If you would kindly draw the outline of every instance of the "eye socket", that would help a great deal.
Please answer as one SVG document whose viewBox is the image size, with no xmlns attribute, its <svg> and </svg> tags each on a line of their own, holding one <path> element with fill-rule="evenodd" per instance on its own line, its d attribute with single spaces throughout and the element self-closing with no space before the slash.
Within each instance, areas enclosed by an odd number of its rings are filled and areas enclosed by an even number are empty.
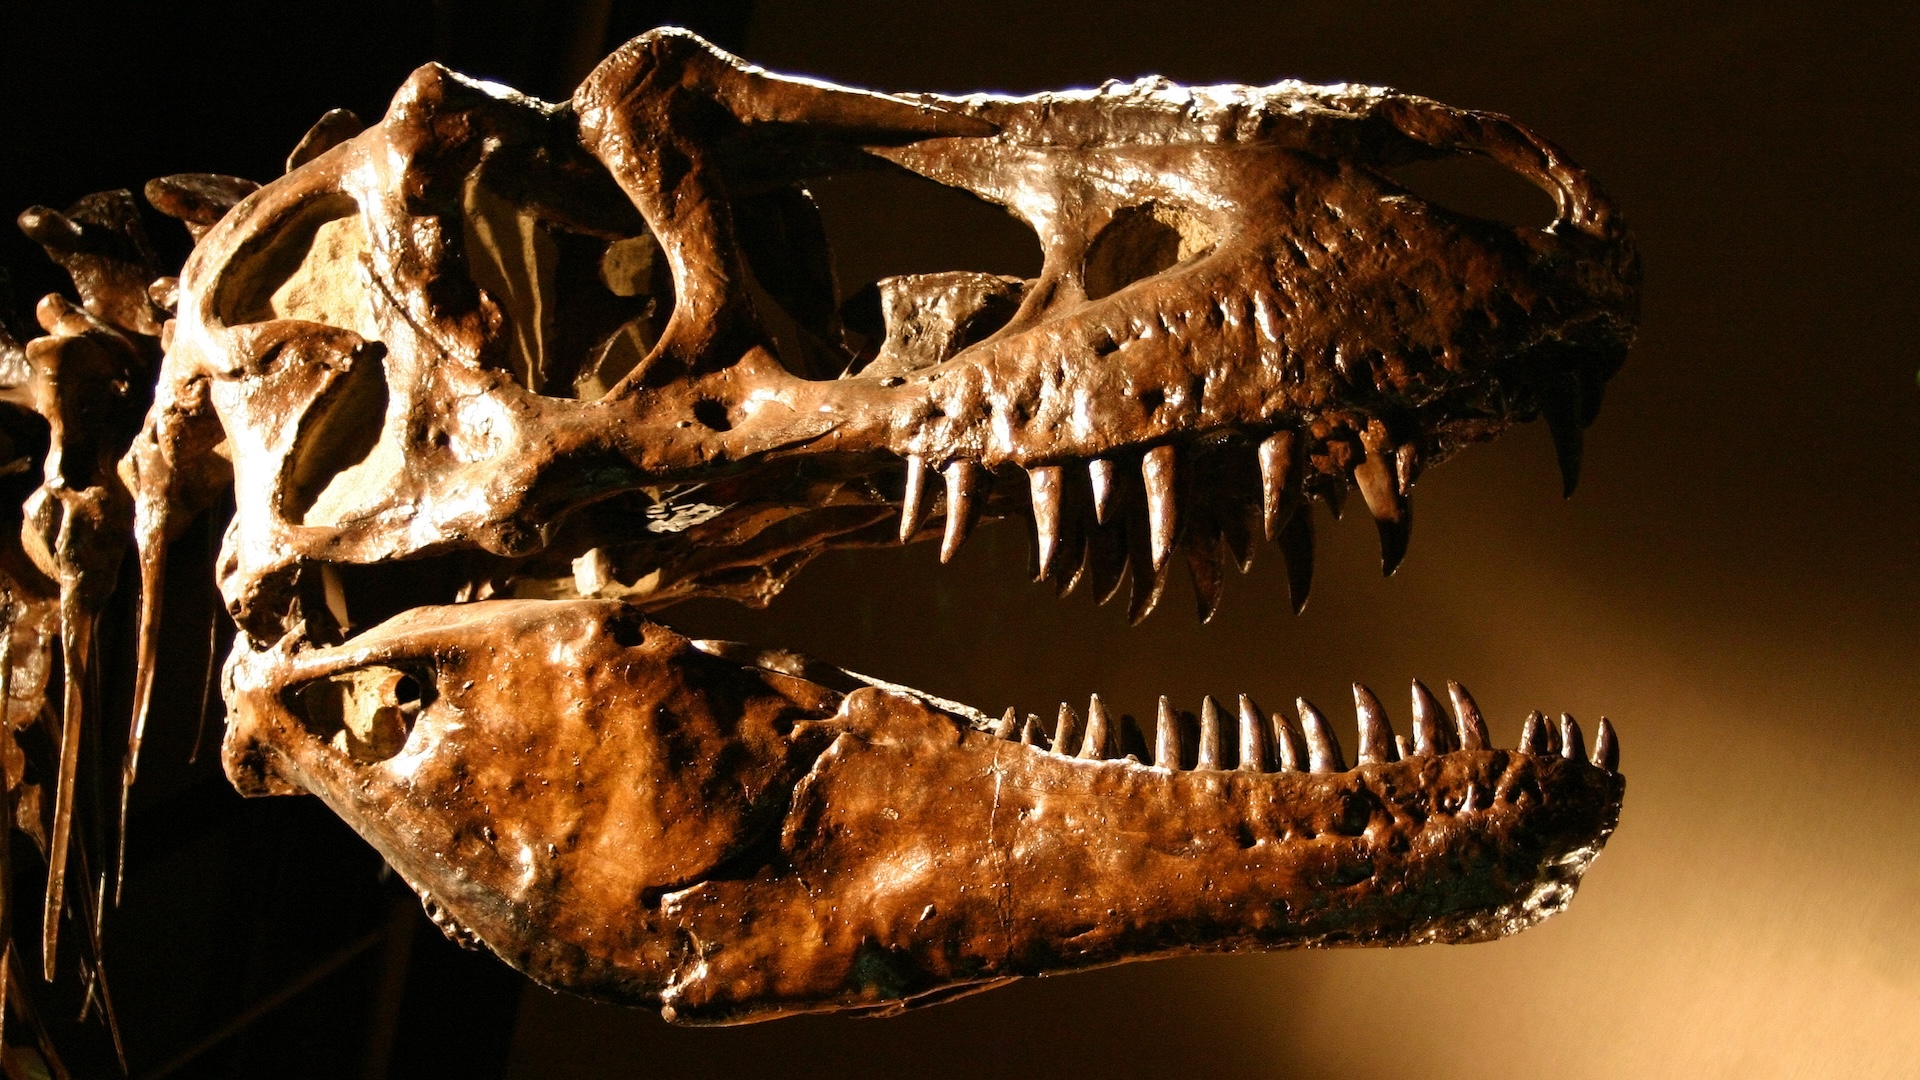
<svg viewBox="0 0 1920 1080">
<path fill-rule="evenodd" d="M 393 758 L 403 749 L 418 716 L 430 704 L 431 683 L 402 670 L 384 666 L 372 666 L 316 680 L 291 691 L 289 705 L 311 733 L 361 763 L 369 764 Z"/>
<path fill-rule="evenodd" d="M 588 226 L 553 219 L 536 206 L 496 188 L 480 173 L 470 176 L 463 190 L 462 241 L 470 280 L 491 297 L 505 321 L 483 361 L 504 371 L 519 384 L 540 395 L 588 400 L 600 397 L 644 358 L 657 341 L 673 309 L 671 275 L 658 241 L 637 222 L 606 221 L 597 234 L 579 231 Z"/>
</svg>

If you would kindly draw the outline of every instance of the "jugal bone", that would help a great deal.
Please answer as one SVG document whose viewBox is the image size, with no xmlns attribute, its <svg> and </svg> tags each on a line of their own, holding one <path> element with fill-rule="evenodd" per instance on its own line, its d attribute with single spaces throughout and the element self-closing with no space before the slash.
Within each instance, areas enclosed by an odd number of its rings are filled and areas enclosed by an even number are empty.
<svg viewBox="0 0 1920 1080">
<path fill-rule="evenodd" d="M 24 536 L 76 663 L 126 537 L 136 542 L 142 594 L 129 784 L 151 688 L 167 541 L 230 488 L 236 509 L 216 569 L 238 635 L 225 672 L 227 775 L 245 793 L 316 793 L 380 850 L 446 928 L 554 987 L 720 1023 L 828 1008 L 888 1013 L 1035 974 L 1190 951 L 1480 940 L 1513 932 L 1561 909 L 1616 823 L 1623 789 L 1612 725 L 1600 722 L 1589 761 L 1576 723 L 1529 721 L 1518 751 L 1495 748 L 1467 691 L 1451 683 L 1451 715 L 1416 682 L 1408 738 L 1358 685 L 1355 768 L 1323 713 L 1161 701 L 1150 731 L 1094 696 L 1084 714 L 990 714 L 779 651 L 681 638 L 653 617 L 691 596 L 763 604 L 824 550 L 936 539 L 944 562 L 992 518 L 1031 522 L 1035 576 L 1148 616 L 1178 564 L 1207 619 L 1263 537 L 1281 547 L 1296 611 L 1312 581 L 1315 508 L 1359 486 L 1390 574 L 1406 555 L 1417 477 L 1465 445 L 1545 417 L 1571 492 L 1584 431 L 1633 336 L 1639 265 L 1618 213 L 1564 153 L 1510 120 L 1364 85 L 1184 88 L 1159 79 L 1022 98 L 869 93 L 762 72 L 679 30 L 627 42 L 558 105 L 423 66 L 373 125 L 333 112 L 300 142 L 282 178 L 164 177 L 145 192 L 198 240 L 177 281 L 142 262 L 137 233 L 111 241 L 76 211 L 29 222 L 75 273 L 85 311 L 49 303 L 48 336 L 26 346 L 35 373 L 113 368 L 145 406 L 144 364 L 166 343 L 144 426 L 68 416 L 51 396 L 35 406 L 56 431 Z M 893 277 L 842 293 L 807 182 L 853 169 L 905 170 L 1002 206 L 1038 234 L 1044 265 L 1032 281 L 960 272 Z M 1464 154 L 1486 156 L 1554 197 L 1552 221 L 1513 227 L 1432 206 L 1390 179 L 1395 166 Z M 50 532 L 52 505 L 89 533 Z"/>
</svg>

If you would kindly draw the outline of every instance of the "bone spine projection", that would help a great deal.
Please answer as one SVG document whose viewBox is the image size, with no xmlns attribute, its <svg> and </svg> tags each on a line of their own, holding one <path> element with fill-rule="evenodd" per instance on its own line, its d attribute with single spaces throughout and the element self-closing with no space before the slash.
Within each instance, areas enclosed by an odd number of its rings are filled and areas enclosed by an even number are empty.
<svg viewBox="0 0 1920 1080">
<path fill-rule="evenodd" d="M 137 227 L 84 205 L 29 226 L 75 273 L 85 311 L 50 297 L 19 377 L 52 432 L 42 487 L 28 500 L 12 642 L 44 659 L 52 609 L 66 639 L 67 739 L 86 714 L 86 644 L 131 534 L 142 588 L 129 784 L 152 688 L 167 542 L 230 489 L 236 507 L 215 572 L 239 633 L 225 671 L 227 774 L 244 793 L 316 793 L 386 856 L 446 929 L 550 985 L 710 1023 L 836 1008 L 888 1012 L 1036 974 L 1192 951 L 1492 939 L 1559 911 L 1616 823 L 1623 788 L 1612 727 L 1601 721 L 1590 758 L 1573 718 L 1530 720 L 1517 750 L 1494 748 L 1468 692 L 1453 685 L 1451 712 L 1415 682 L 1408 742 L 1362 686 L 1355 766 L 1314 706 L 1161 708 L 1149 726 L 1093 701 L 1052 721 L 986 713 L 783 652 L 681 638 L 648 614 L 698 595 L 762 604 L 823 550 L 938 538 L 948 560 L 983 518 L 1029 521 L 1038 577 L 1149 613 L 1182 563 L 1206 619 L 1262 538 L 1279 543 L 1298 608 L 1311 580 L 1314 506 L 1360 488 L 1390 573 L 1405 554 L 1418 473 L 1514 422 L 1546 419 L 1571 493 L 1582 436 L 1633 335 L 1639 265 L 1618 214 L 1561 151 L 1509 120 L 1363 85 L 1183 88 L 1159 79 L 1022 98 L 868 93 L 769 74 L 670 28 L 629 41 L 558 106 L 428 65 L 409 78 L 377 125 L 329 113 L 270 184 L 188 175 L 152 182 L 146 196 L 198 240 L 177 283 L 138 259 Z M 854 169 L 905 170 L 997 203 L 1035 229 L 1045 260 L 1033 281 L 960 271 L 888 278 L 842 298 L 807 180 Z M 1392 167 L 1467 154 L 1487 157 L 1549 192 L 1558 212 L 1544 227 L 1491 223 L 1430 204 L 1389 179 Z M 92 370 L 146 414 L 71 397 Z M 52 857 L 61 865 L 71 770 L 54 797 Z M 47 907 L 49 944 L 63 900 L 57 871 Z"/>
</svg>

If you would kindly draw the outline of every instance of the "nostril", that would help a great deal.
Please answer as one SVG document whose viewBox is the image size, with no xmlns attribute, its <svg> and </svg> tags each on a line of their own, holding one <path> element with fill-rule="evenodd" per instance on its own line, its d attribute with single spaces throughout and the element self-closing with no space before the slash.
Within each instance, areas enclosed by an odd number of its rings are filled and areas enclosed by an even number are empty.
<svg viewBox="0 0 1920 1080">
<path fill-rule="evenodd" d="M 422 703 L 423 692 L 421 686 L 412 676 L 403 674 L 393 684 L 391 694 L 395 706 L 402 709 L 417 712 Z"/>
<path fill-rule="evenodd" d="M 1433 205 L 1462 215 L 1519 227 L 1542 228 L 1555 219 L 1557 211 L 1552 197 L 1532 182 L 1487 157 L 1475 153 L 1407 164 L 1387 171 L 1387 175 L 1397 185 Z"/>
<path fill-rule="evenodd" d="M 420 713 L 428 703 L 428 686 L 411 674 L 384 666 L 373 666 L 316 680 L 294 690 L 290 703 L 308 731 L 337 750 L 364 764 L 390 759 L 402 750 Z"/>
</svg>

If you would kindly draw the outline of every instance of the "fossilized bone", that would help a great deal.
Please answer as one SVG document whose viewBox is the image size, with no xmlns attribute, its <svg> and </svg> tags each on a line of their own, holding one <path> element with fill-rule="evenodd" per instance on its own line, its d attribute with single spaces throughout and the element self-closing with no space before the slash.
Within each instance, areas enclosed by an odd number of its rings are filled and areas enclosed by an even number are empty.
<svg viewBox="0 0 1920 1080">
<path fill-rule="evenodd" d="M 272 184 L 175 176 L 148 188 L 199 240 L 179 280 L 121 288 L 28 347 L 37 361 L 105 334 L 128 373 L 151 354 L 153 303 L 173 310 L 146 425 L 99 424 L 84 476 L 49 463 L 24 533 L 77 664 L 129 527 L 138 541 L 142 633 L 128 783 L 151 691 L 166 542 L 231 484 L 236 506 L 216 572 L 240 632 L 225 671 L 227 774 L 244 793 L 316 793 L 386 856 L 451 935 L 484 944 L 540 982 L 693 1021 L 735 1021 L 816 1009 L 898 1010 L 1034 974 L 1197 950 L 1481 940 L 1516 931 L 1562 908 L 1615 823 L 1623 790 L 1612 729 L 1602 720 L 1590 761 L 1577 724 L 1533 716 L 1516 751 L 1493 748 L 1468 692 L 1451 685 L 1452 714 L 1415 683 L 1411 741 L 1396 737 L 1377 698 L 1356 686 L 1360 741 L 1352 769 L 1323 715 L 1300 701 L 1298 725 L 1247 700 L 1186 715 L 1163 700 L 1150 732 L 1094 700 L 1052 722 L 982 712 L 783 652 L 681 638 L 648 613 L 694 595 L 763 603 L 822 550 L 937 537 L 947 560 L 983 516 L 1031 521 L 1036 575 L 1110 599 L 1129 578 L 1131 619 L 1153 609 L 1178 556 L 1208 617 L 1229 564 L 1247 568 L 1259 536 L 1281 544 L 1297 607 L 1311 578 L 1313 501 L 1338 505 L 1351 482 L 1378 523 L 1386 572 L 1405 554 L 1414 478 L 1461 446 L 1544 415 L 1572 490 L 1581 436 L 1632 336 L 1638 263 L 1611 205 L 1557 149 L 1508 120 L 1363 85 L 1182 88 L 1159 79 L 1023 98 L 873 94 L 763 73 L 678 30 L 629 41 L 558 106 L 424 66 L 372 128 L 331 114 Z M 1040 235 L 1045 264 L 1030 282 L 967 272 L 888 278 L 840 303 L 808 179 L 859 168 L 901 168 L 1006 207 Z M 1552 194 L 1559 212 L 1545 229 L 1484 222 L 1431 205 L 1387 178 L 1389 167 L 1462 153 L 1487 156 Z M 68 674 L 68 728 L 86 711 Z M 96 464 L 130 442 L 116 478 Z"/>
</svg>

